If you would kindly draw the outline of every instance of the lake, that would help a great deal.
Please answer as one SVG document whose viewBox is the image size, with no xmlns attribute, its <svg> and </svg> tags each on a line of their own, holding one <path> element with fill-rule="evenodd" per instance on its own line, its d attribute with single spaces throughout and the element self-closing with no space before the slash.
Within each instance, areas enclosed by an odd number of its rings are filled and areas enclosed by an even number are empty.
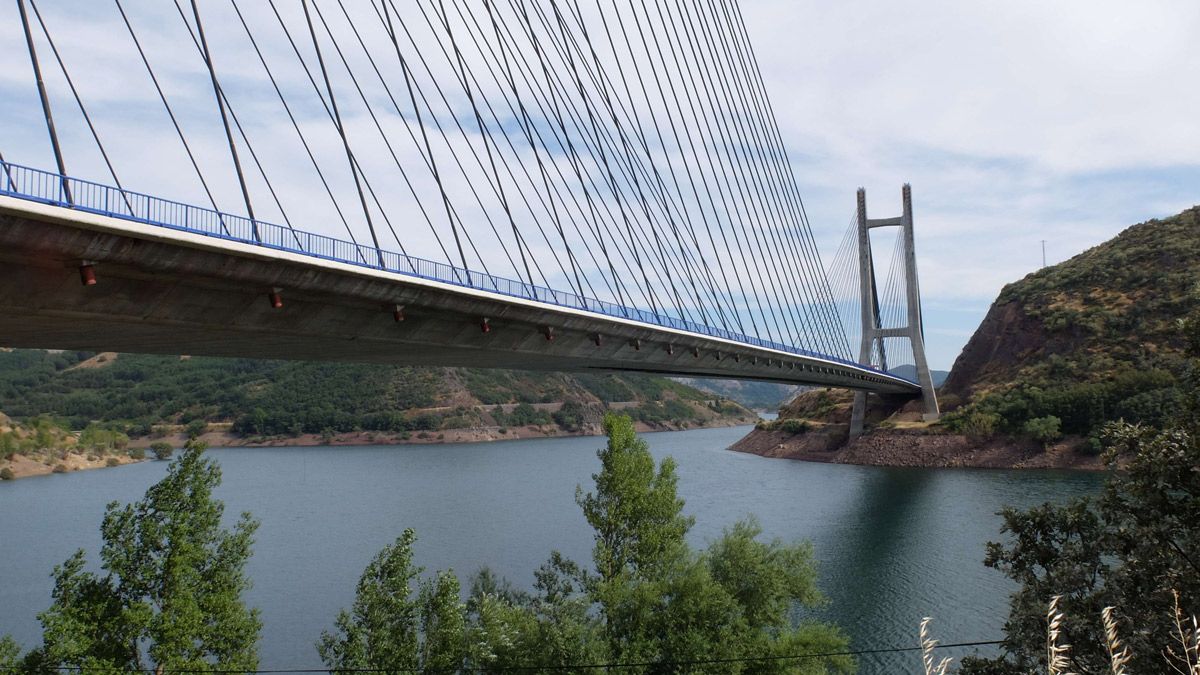
<svg viewBox="0 0 1200 675">
<path fill-rule="evenodd" d="M 465 580 L 484 564 L 522 587 L 532 586 L 534 571 L 554 548 L 583 563 L 590 559 L 591 533 L 574 501 L 576 485 L 589 489 L 603 438 L 561 438 L 458 445 L 213 449 L 208 452 L 223 467 L 224 481 L 216 495 L 225 501 L 229 520 L 246 509 L 262 522 L 248 571 L 255 582 L 247 601 L 263 610 L 262 669 L 312 668 L 321 666 L 313 644 L 352 598 L 356 581 L 371 557 L 409 526 L 417 531 L 416 560 L 428 569 L 452 568 Z M 820 565 L 820 585 L 830 601 L 820 617 L 839 623 L 852 638 L 855 650 L 912 647 L 921 617 L 933 616 L 935 637 L 945 643 L 999 639 L 1012 586 L 1002 575 L 981 565 L 986 541 L 1000 538 L 998 510 L 1005 505 L 1027 506 L 1097 492 L 1104 476 L 1087 472 L 879 468 L 821 464 L 764 458 L 727 451 L 750 427 L 645 434 L 656 457 L 674 456 L 679 464 L 679 491 L 697 522 L 690 538 L 700 546 L 739 519 L 753 514 L 769 537 L 813 542 Z M 36 615 L 50 604 L 51 568 L 82 546 L 96 564 L 104 505 L 113 500 L 132 502 L 165 473 L 167 463 L 153 461 L 117 468 L 0 482 L 0 635 L 9 633 L 28 648 L 41 642 Z M 866 655 L 859 660 L 862 673 L 918 672 L 917 654 Z"/>
</svg>

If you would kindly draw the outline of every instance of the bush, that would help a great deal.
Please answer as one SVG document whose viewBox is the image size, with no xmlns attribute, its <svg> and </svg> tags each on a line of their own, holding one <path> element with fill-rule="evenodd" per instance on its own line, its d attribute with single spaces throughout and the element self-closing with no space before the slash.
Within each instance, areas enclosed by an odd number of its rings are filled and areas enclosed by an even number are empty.
<svg viewBox="0 0 1200 675">
<path fill-rule="evenodd" d="M 137 447 L 139 448 L 133 448 L 129 450 L 129 455 L 132 459 L 137 460 L 144 460 L 146 456 L 145 448 Z"/>
<path fill-rule="evenodd" d="M 976 411 L 971 411 L 957 423 L 957 430 L 973 439 L 982 440 L 990 438 L 995 434 L 1001 418 L 995 414 Z"/>
<path fill-rule="evenodd" d="M 163 460 L 170 459 L 174 451 L 174 449 L 172 445 L 166 442 L 156 442 L 149 447 L 157 460 Z"/>
<path fill-rule="evenodd" d="M 1062 437 L 1061 428 L 1061 421 L 1058 417 L 1052 416 L 1039 417 L 1031 419 L 1024 424 L 1024 432 L 1029 436 L 1045 445 L 1056 441 Z"/>
<path fill-rule="evenodd" d="M 208 425 L 206 421 L 202 419 L 196 419 L 188 423 L 185 428 L 185 433 L 188 439 L 197 439 L 207 431 Z"/>
<path fill-rule="evenodd" d="M 111 457 L 106 460 L 106 467 L 114 467 L 120 465 L 120 461 L 115 457 Z"/>
<path fill-rule="evenodd" d="M 11 468 L 6 467 L 0 470 L 0 480 L 14 480 L 15 476 Z"/>
<path fill-rule="evenodd" d="M 776 428 L 781 431 L 794 435 L 804 433 L 810 430 L 811 426 L 807 420 L 799 419 L 786 419 L 777 421 Z"/>
</svg>

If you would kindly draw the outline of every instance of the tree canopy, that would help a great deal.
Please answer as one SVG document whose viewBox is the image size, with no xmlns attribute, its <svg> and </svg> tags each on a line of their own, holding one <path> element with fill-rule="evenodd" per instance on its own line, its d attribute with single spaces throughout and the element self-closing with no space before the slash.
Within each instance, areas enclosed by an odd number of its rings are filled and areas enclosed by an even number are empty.
<svg viewBox="0 0 1200 675">
<path fill-rule="evenodd" d="M 166 477 L 149 489 L 143 499 L 130 505 L 108 504 L 101 529 L 103 540 L 100 556 L 103 575 L 85 570 L 85 554 L 81 549 L 54 570 L 53 604 L 39 616 L 43 629 L 43 645 L 23 657 L 22 668 L 28 672 L 58 672 L 66 669 L 92 673 L 111 673 L 138 670 L 206 672 L 213 671 L 249 671 L 258 668 L 257 643 L 261 624 L 257 610 L 246 607 L 241 596 L 250 584 L 242 569 L 249 556 L 257 523 L 245 512 L 232 530 L 222 528 L 223 503 L 211 495 L 222 479 L 217 464 L 203 455 L 204 444 L 192 441 L 169 467 Z M 11 644 L 0 643 L 0 665 L 15 665 L 17 656 Z"/>
<path fill-rule="evenodd" d="M 794 610 L 820 603 L 811 549 L 807 545 L 760 541 L 761 528 L 752 521 L 738 522 L 704 550 L 692 550 L 686 538 L 694 520 L 683 514 L 684 501 L 678 496 L 675 463 L 668 458 L 656 466 L 645 442 L 637 437 L 629 417 L 609 415 L 603 420 L 609 442 L 598 453 L 601 465 L 591 493 L 577 488 L 577 500 L 595 534 L 592 567 L 587 569 L 555 552 L 537 572 L 533 592 L 518 592 L 485 569 L 475 577 L 466 602 L 459 602 L 459 583 L 452 570 L 421 579 L 422 570 L 411 563 L 415 536 L 410 529 L 371 561 L 360 580 L 353 608 L 338 615 L 333 633 L 325 633 L 317 649 L 331 671 L 354 668 L 489 669 L 523 668 L 533 672 L 592 664 L 638 664 L 628 672 L 814 673 L 851 672 L 854 663 L 847 657 L 818 657 L 814 655 L 845 651 L 847 640 L 836 628 L 812 621 L 793 622 Z"/>
</svg>

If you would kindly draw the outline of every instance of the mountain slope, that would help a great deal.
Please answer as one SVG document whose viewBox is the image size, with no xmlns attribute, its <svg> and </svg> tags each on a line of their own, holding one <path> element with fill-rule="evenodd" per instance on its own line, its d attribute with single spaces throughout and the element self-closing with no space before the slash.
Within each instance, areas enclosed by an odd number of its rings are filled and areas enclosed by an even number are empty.
<svg viewBox="0 0 1200 675">
<path fill-rule="evenodd" d="M 966 400 L 974 395 L 1024 382 L 1101 382 L 1130 369 L 1172 367 L 1181 352 L 1184 340 L 1177 325 L 1194 304 L 1200 273 L 1200 208 L 1193 208 L 1173 217 L 1132 226 L 1115 238 L 1055 266 L 1045 268 L 1005 287 L 956 361 L 943 391 Z"/>
<path fill-rule="evenodd" d="M 0 408 L 19 420 L 48 414 L 77 430 L 97 422 L 136 436 L 149 435 L 157 425 L 224 424 L 240 435 L 295 435 L 374 431 L 400 433 L 493 426 L 549 425 L 573 432 L 598 421 L 605 407 L 618 407 L 646 425 L 691 425 L 753 421 L 752 413 L 733 403 L 711 401 L 712 395 L 664 378 L 637 375 L 575 374 L 274 361 L 16 350 L 0 353 Z"/>
</svg>

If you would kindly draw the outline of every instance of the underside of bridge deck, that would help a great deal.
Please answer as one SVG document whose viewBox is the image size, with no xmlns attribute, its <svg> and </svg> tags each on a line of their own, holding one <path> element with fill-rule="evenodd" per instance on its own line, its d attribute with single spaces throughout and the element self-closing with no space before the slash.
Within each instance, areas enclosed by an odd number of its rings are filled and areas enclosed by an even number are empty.
<svg viewBox="0 0 1200 675">
<path fill-rule="evenodd" d="M 886 374 L 815 357 L 809 357 L 508 296 L 240 243 L 0 196 L 0 346 L 286 359 L 572 371 L 603 370 L 762 380 L 860 389 L 907 396 L 920 393 L 914 384 Z"/>
</svg>

